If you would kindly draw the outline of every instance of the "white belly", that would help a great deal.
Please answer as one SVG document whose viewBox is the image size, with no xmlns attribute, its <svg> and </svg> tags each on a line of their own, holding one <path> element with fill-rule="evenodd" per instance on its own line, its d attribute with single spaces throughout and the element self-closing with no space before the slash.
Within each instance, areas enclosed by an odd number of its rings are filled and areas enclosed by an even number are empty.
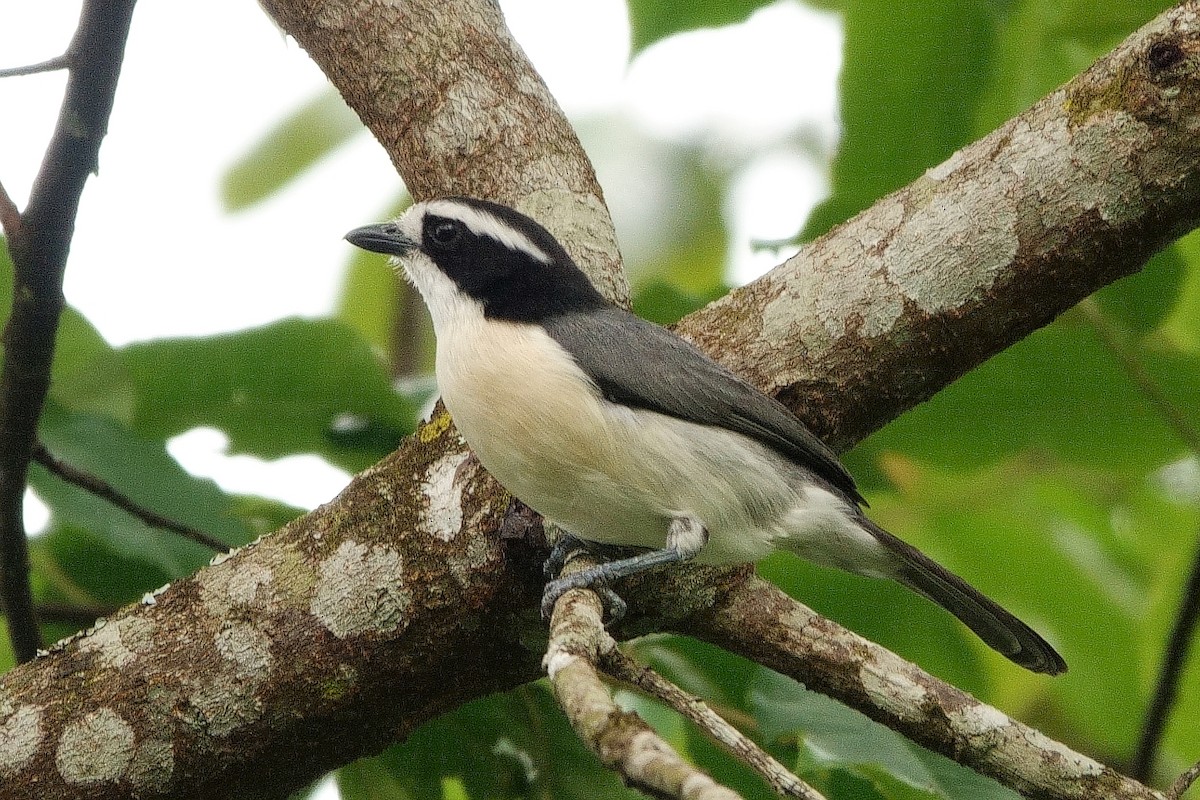
<svg viewBox="0 0 1200 800">
<path fill-rule="evenodd" d="M 608 402 L 551 337 L 538 327 L 510 324 L 510 337 L 489 336 L 478 326 L 457 326 L 454 339 L 438 336 L 437 376 L 442 396 L 459 429 L 486 468 L 514 495 L 549 519 L 582 538 L 596 542 L 659 549 L 665 544 L 668 525 L 674 517 L 692 516 L 707 528 L 710 539 L 697 561 L 715 563 L 756 561 L 781 546 L 822 563 L 845 561 L 846 550 L 874 549 L 875 540 L 826 503 L 813 504 L 786 461 L 768 448 L 736 433 L 700 426 L 667 416 L 628 408 Z M 839 552 L 824 552 L 828 543 Z"/>
</svg>

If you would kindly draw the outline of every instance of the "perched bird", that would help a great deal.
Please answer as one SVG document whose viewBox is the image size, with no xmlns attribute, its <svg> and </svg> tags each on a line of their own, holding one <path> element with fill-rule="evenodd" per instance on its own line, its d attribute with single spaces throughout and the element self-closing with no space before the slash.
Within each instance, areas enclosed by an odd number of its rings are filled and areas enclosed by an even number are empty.
<svg viewBox="0 0 1200 800">
<path fill-rule="evenodd" d="M 444 404 L 483 465 L 516 497 L 585 543 L 640 549 L 636 554 L 548 582 L 542 608 L 547 609 L 569 588 L 606 583 L 655 566 L 689 560 L 712 564 L 754 562 L 779 549 L 860 575 L 895 580 L 947 609 L 996 650 L 1028 670 L 1056 674 L 1067 669 L 1064 660 L 1040 635 L 970 585 L 865 517 L 856 483 L 837 458 L 793 413 L 672 333 L 606 301 L 552 235 L 534 220 L 505 206 L 476 199 L 453 197 L 418 203 L 393 222 L 358 228 L 345 236 L 353 245 L 392 256 L 421 294 L 430 311 L 437 339 L 436 376 Z"/>
</svg>

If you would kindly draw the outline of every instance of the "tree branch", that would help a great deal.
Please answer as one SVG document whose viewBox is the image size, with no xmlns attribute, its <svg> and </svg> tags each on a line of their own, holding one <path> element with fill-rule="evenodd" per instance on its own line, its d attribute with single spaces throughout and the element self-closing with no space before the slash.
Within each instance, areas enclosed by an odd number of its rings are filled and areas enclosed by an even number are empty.
<svg viewBox="0 0 1200 800">
<path fill-rule="evenodd" d="M 555 697 L 577 734 L 604 765 L 618 772 L 626 783 L 653 796 L 691 800 L 738 800 L 739 796 L 684 760 L 635 713 L 621 710 L 600 678 L 596 668 L 607 650 L 615 649 L 617 643 L 603 630 L 601 602 L 595 593 L 575 590 L 563 596 L 557 604 L 551 621 L 549 642 L 544 662 Z"/>
<path fill-rule="evenodd" d="M 1031 798 L 1073 798 L 1077 800 L 1111 800 L 1115 798 L 1158 798 L 1162 795 L 1053 740 L 934 677 L 887 650 L 816 614 L 767 582 L 754 578 L 733 586 L 709 608 L 704 609 L 679 628 L 802 682 L 807 688 L 829 696 L 894 729 L 918 743 L 963 764 Z"/>
<path fill-rule="evenodd" d="M 336 500 L 40 658 L 0 678 L 0 776 L 11 798 L 279 796 L 337 765 L 382 747 L 465 700 L 536 678 L 539 654 L 524 643 L 542 626 L 537 615 L 542 551 L 496 534 L 509 500 L 468 455 L 445 413 L 438 411 L 399 451 L 358 477 Z M 819 241 L 771 276 L 692 318 L 681 328 L 763 386 L 777 392 L 845 446 L 1092 290 L 1136 268 L 1154 248 L 1198 221 L 1197 8 L 1194 0 L 1164 14 L 1051 98 Z M 268 8 L 312 55 L 383 140 L 419 196 L 450 190 L 501 199 L 546 220 L 583 264 L 615 266 L 612 233 L 582 152 L 554 117 L 558 113 L 487 0 L 444 3 L 269 0 Z M 626 636 L 666 627 L 729 638 L 708 608 L 747 573 L 692 567 L 629 586 Z M 1095 768 L 1063 754 L 1061 762 L 988 766 L 1011 785 L 1043 797 L 1081 797 L 1075 786 L 1054 795 L 1045 776 Z M 1111 777 L 1114 797 L 1159 796 L 1100 767 L 1089 786 Z M 811 622 L 801 644 L 820 655 L 831 623 Z M 1005 724 L 982 732 L 967 755 L 983 763 L 987 737 L 1011 730 Z M 907 731 L 914 718 L 891 713 L 885 719 Z M 898 688 L 871 671 L 868 689 Z M 913 731 L 932 745 L 951 732 Z"/>
<path fill-rule="evenodd" d="M 32 459 L 61 479 L 79 487 L 119 508 L 149 526 L 173 533 L 202 545 L 219 553 L 227 551 L 230 547 L 218 539 L 195 528 L 171 519 L 139 505 L 131 498 L 97 476 L 80 469 L 57 458 L 40 442 L 35 442 L 31 455 Z"/>
<path fill-rule="evenodd" d="M 48 387 L 58 322 L 63 304 L 62 282 L 80 196 L 88 175 L 96 169 L 99 147 L 106 131 L 134 4 L 133 0 L 89 0 L 84 3 L 79 26 L 66 54 L 71 66 L 60 115 L 25 211 L 14 225 L 9 208 L 4 217 L 14 269 L 14 294 L 11 314 L 4 332 L 3 364 L 0 368 L 0 590 L 15 655 L 21 662 L 33 659 L 40 642 L 32 605 L 23 506 L 29 460 Z"/>
<path fill-rule="evenodd" d="M 16 67 L 0 68 L 0 79 L 4 78 L 26 76 L 70 68 L 69 57 L 65 54 L 38 63 Z"/>
<path fill-rule="evenodd" d="M 615 642 L 609 636 L 612 646 L 599 648 L 600 666 L 606 674 L 638 688 L 663 702 L 689 720 L 738 759 L 759 774 L 775 793 L 783 797 L 792 797 L 804 800 L 824 800 L 822 795 L 791 772 L 749 738 L 727 722 L 701 700 L 688 694 L 650 668 L 639 665 L 617 647 Z"/>
</svg>

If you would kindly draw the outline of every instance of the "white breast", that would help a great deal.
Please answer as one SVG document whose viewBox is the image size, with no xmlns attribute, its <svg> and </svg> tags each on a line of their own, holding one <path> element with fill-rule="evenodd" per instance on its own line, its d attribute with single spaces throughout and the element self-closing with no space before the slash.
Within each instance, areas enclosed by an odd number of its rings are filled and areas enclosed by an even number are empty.
<svg viewBox="0 0 1200 800">
<path fill-rule="evenodd" d="M 564 350 L 539 326 L 483 320 L 481 314 L 460 315 L 450 327 L 454 335 L 438 334 L 437 371 L 439 389 L 460 431 L 485 466 L 510 492 L 551 520 L 584 539 L 610 544 L 662 548 L 671 518 L 686 515 L 700 520 L 711 536 L 698 561 L 712 563 L 757 561 L 779 547 L 799 552 L 816 562 L 841 565 L 875 547 L 874 539 L 833 508 L 832 496 L 817 504 L 798 479 L 796 468 L 773 450 L 738 434 L 608 402 Z"/>
</svg>

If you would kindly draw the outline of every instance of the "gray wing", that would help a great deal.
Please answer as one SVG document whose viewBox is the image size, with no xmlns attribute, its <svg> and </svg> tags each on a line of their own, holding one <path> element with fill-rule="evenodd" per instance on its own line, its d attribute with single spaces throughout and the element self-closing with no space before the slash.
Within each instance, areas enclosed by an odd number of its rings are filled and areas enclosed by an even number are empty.
<svg viewBox="0 0 1200 800">
<path fill-rule="evenodd" d="M 614 308 L 553 317 L 543 322 L 548 334 L 569 353 L 609 400 L 662 413 L 692 422 L 728 429 L 755 439 L 816 473 L 857 503 L 865 504 L 852 478 L 833 452 L 782 404 L 758 390 L 678 336 L 625 310 Z"/>
</svg>

